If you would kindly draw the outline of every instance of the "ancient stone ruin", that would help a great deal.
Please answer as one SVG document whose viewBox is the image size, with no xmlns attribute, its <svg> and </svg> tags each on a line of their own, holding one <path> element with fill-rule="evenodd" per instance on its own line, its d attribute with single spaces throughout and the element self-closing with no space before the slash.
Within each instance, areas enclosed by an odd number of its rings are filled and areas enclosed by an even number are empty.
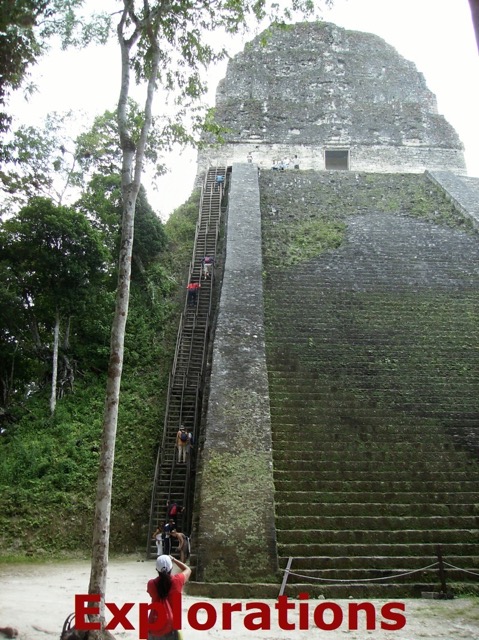
<svg viewBox="0 0 479 640">
<path fill-rule="evenodd" d="M 453 128 L 437 110 L 436 98 L 413 63 L 404 59 L 395 49 L 376 35 L 343 29 L 330 23 L 316 22 L 271 29 L 257 37 L 229 62 L 226 77 L 219 83 L 216 100 L 216 119 L 226 129 L 225 144 L 200 152 L 198 160 L 200 174 L 210 165 L 230 165 L 234 162 L 251 161 L 262 168 L 271 168 L 273 162 L 287 158 L 291 166 L 299 165 L 301 169 L 344 169 L 373 172 L 421 172 L 427 169 L 445 169 L 465 174 L 463 146 Z"/>
<path fill-rule="evenodd" d="M 479 179 L 466 177 L 462 145 L 453 129 L 437 111 L 436 101 L 416 67 L 375 35 L 348 31 L 324 22 L 271 30 L 257 38 L 232 60 L 217 93 L 217 119 L 225 128 L 225 143 L 201 150 L 197 161 L 200 176 L 209 166 L 228 168 L 226 249 L 223 280 L 212 353 L 207 416 L 204 420 L 195 504 L 196 582 L 190 586 L 193 593 L 222 596 L 276 596 L 284 569 L 293 562 L 287 593 L 332 597 L 404 597 L 434 591 L 477 592 L 472 571 L 477 570 L 479 451 L 479 428 L 477 404 L 477 307 L 479 299 Z M 438 549 L 449 563 L 447 586 L 438 584 Z M 280 160 L 288 171 L 274 170 Z"/>
</svg>

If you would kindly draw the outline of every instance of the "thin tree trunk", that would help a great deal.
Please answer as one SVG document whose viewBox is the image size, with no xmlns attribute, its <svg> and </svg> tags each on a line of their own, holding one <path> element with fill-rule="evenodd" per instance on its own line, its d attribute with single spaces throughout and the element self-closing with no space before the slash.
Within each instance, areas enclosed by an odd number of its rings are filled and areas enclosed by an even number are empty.
<svg viewBox="0 0 479 640">
<path fill-rule="evenodd" d="M 127 127 L 127 101 L 129 93 L 130 63 L 130 51 L 140 35 L 140 25 L 128 41 L 124 38 L 123 31 L 128 13 L 128 6 L 124 11 L 118 27 L 118 34 L 122 58 L 122 82 L 118 106 L 118 122 L 122 155 L 122 194 L 123 200 L 122 233 L 120 249 L 118 285 L 116 299 L 116 305 L 111 334 L 110 354 L 99 468 L 97 484 L 96 505 L 93 527 L 92 560 L 89 588 L 89 594 L 100 594 L 100 616 L 89 616 L 92 621 L 99 621 L 103 629 L 105 623 L 104 610 L 108 562 L 113 472 L 121 379 L 123 364 L 125 330 L 128 313 L 136 199 L 140 188 L 142 168 L 147 138 L 151 126 L 152 116 L 151 109 L 158 69 L 159 49 L 155 47 L 148 85 L 144 112 L 145 118 L 139 141 L 135 147 Z M 94 632 L 93 637 L 101 638 L 104 634 Z"/>
<path fill-rule="evenodd" d="M 71 316 L 69 316 L 67 320 L 65 330 L 63 342 L 63 350 L 68 351 L 70 347 L 70 342 L 71 320 Z"/>
<path fill-rule="evenodd" d="M 57 386 L 58 364 L 59 340 L 59 336 L 60 316 L 58 308 L 56 311 L 54 333 L 53 361 L 52 372 L 51 397 L 50 400 L 50 410 L 52 416 L 55 412 L 56 404 Z"/>
<path fill-rule="evenodd" d="M 476 41 L 478 49 L 479 51 L 479 0 L 469 0 L 471 15 L 472 20 L 475 33 Z"/>
</svg>

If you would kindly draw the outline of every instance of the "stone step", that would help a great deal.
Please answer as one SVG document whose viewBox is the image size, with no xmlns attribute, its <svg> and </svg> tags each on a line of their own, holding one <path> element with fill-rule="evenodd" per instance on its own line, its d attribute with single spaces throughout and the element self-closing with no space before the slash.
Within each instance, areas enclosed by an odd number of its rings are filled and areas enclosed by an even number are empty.
<svg viewBox="0 0 479 640">
<path fill-rule="evenodd" d="M 301 426 L 320 420 L 323 427 L 327 421 L 333 425 L 338 425 L 345 419 L 352 421 L 356 419 L 363 421 L 372 415 L 371 409 L 366 406 L 360 409 L 350 404 L 349 408 L 335 404 L 329 405 L 318 401 L 314 403 L 299 402 L 290 407 L 281 406 L 277 407 L 272 402 L 271 407 L 272 416 L 283 422 L 294 422 L 298 420 L 298 410 L 301 409 Z M 447 409 L 443 407 L 444 401 L 444 396 L 438 397 L 435 401 L 431 399 L 426 400 L 422 399 L 415 400 L 403 398 L 396 394 L 394 400 L 389 400 L 389 409 L 387 413 L 382 415 L 384 419 L 390 418 L 393 420 L 396 412 L 410 413 L 411 421 L 415 421 L 419 427 L 424 420 L 456 421 L 460 425 L 462 420 L 468 418 L 468 412 L 463 399 L 447 399 Z M 384 402 L 384 393 L 377 396 L 368 393 L 368 401 Z M 355 399 L 356 403 L 364 399 L 364 394 L 358 394 Z M 469 394 L 469 401 L 470 410 L 474 410 L 474 403 Z"/>
<path fill-rule="evenodd" d="M 367 361 L 376 366 L 389 366 L 393 371 L 411 354 L 416 356 L 421 353 L 421 347 L 425 346 L 430 350 L 442 356 L 450 355 L 452 364 L 456 364 L 459 358 L 468 359 L 469 354 L 473 361 L 478 355 L 474 352 L 468 354 L 468 347 L 474 347 L 475 337 L 470 324 L 454 319 L 449 325 L 442 323 L 438 324 L 434 333 L 435 344 L 420 332 L 408 327 L 401 331 L 397 331 L 391 340 L 381 334 L 384 327 L 387 334 L 390 330 L 389 322 L 395 322 L 391 317 L 383 324 L 376 324 L 375 319 L 371 317 L 369 330 L 359 332 L 354 329 L 344 330 L 334 324 L 334 319 L 320 311 L 309 328 L 296 323 L 297 334 L 269 326 L 269 331 L 276 331 L 276 335 L 267 342 L 271 364 L 271 374 L 280 374 L 289 370 L 293 362 L 287 356 L 292 353 L 302 355 L 300 366 L 296 365 L 299 370 L 305 370 L 304 362 L 318 354 L 332 364 L 336 363 L 338 354 L 349 353 L 348 363 L 361 359 L 365 361 L 367 354 L 385 353 L 385 358 Z M 475 303 L 471 297 L 464 308 L 469 312 Z M 426 366 L 423 360 L 421 365 L 424 371 Z M 459 342 L 458 333 L 463 337 Z M 283 317 L 288 322 L 288 316 Z M 377 326 L 380 331 L 374 331 Z"/>
<path fill-rule="evenodd" d="M 464 396 L 458 392 L 451 397 L 444 393 L 436 397 L 430 396 L 396 393 L 392 397 L 386 389 L 376 394 L 366 390 L 359 390 L 345 403 L 325 401 L 323 398 L 307 399 L 299 395 L 281 403 L 270 397 L 271 414 L 274 418 L 274 430 L 277 422 L 279 427 L 285 423 L 293 423 L 300 431 L 309 429 L 311 425 L 321 429 L 350 427 L 356 430 L 368 431 L 375 427 L 377 433 L 398 432 L 402 431 L 440 433 L 445 431 L 443 424 L 474 429 L 477 424 L 476 408 L 472 396 L 478 390 L 475 383 Z M 399 413 L 410 413 L 409 427 L 401 423 L 395 427 L 395 417 Z M 370 402 L 378 405 L 376 412 L 368 406 Z M 362 407 L 354 406 L 361 401 L 365 402 Z M 381 411 L 379 407 L 388 404 L 387 409 Z"/>
<path fill-rule="evenodd" d="M 330 322 L 320 322 L 316 319 L 316 324 L 313 328 L 305 331 L 306 335 L 277 334 L 271 347 L 272 366 L 270 370 L 274 373 L 281 373 L 288 370 L 289 364 L 282 350 L 293 344 L 296 352 L 302 351 L 305 357 L 302 362 L 319 353 L 323 358 L 334 363 L 336 355 L 354 340 L 355 351 L 351 351 L 351 360 L 348 360 L 348 368 L 353 364 L 359 361 L 366 362 L 371 366 L 371 360 L 366 357 L 367 351 L 377 353 L 381 350 L 394 357 L 375 361 L 374 364 L 395 371 L 399 362 L 404 361 L 411 355 L 421 354 L 421 347 L 424 343 L 424 337 L 422 333 L 412 334 L 408 333 L 408 329 L 396 334 L 394 341 L 375 338 L 373 324 L 369 328 L 369 332 L 357 333 L 354 336 L 338 332 Z M 458 346 L 456 340 L 451 342 L 451 326 L 447 332 L 447 325 L 438 326 L 434 335 L 437 340 L 437 344 L 430 347 L 437 353 L 445 356 L 450 355 L 456 358 L 451 360 L 452 366 L 460 370 L 457 360 L 461 357 L 467 357 L 467 362 L 473 362 L 477 360 L 476 352 L 469 353 L 467 349 L 475 347 L 475 336 L 470 334 L 470 324 L 455 322 L 454 327 L 455 335 L 463 329 L 464 338 Z M 415 337 L 419 338 L 418 343 L 411 342 Z M 421 370 L 428 370 L 424 363 Z"/>
<path fill-rule="evenodd" d="M 403 529 L 410 530 L 444 530 L 457 528 L 464 529 L 476 529 L 479 537 L 479 516 L 459 516 L 455 515 L 449 516 L 393 516 L 359 515 L 337 516 L 313 515 L 291 515 L 286 516 L 276 516 L 276 522 L 277 530 L 309 530 L 334 531 L 339 529 L 344 531 L 367 530 L 391 530 L 398 531 Z"/>
<path fill-rule="evenodd" d="M 382 436 L 405 436 L 410 435 L 421 441 L 421 435 L 429 439 L 439 435 L 444 442 L 448 442 L 448 431 L 444 426 L 436 424 L 428 424 L 422 420 L 411 418 L 409 425 L 399 424 L 394 424 L 393 418 L 387 415 L 374 415 L 370 412 L 361 415 L 353 410 L 349 413 L 336 409 L 331 415 L 322 409 L 314 413 L 311 420 L 306 423 L 303 419 L 303 409 L 299 415 L 300 424 L 298 420 L 298 414 L 286 411 L 282 417 L 275 422 L 273 432 L 275 436 L 288 435 L 306 435 L 309 431 L 327 437 L 331 434 L 335 436 L 340 433 L 348 435 L 371 433 L 375 437 L 378 433 Z M 470 429 L 474 423 L 471 421 Z"/>
<path fill-rule="evenodd" d="M 378 599 L 385 599 L 389 601 L 406 598 L 420 598 L 421 594 L 434 592 L 439 595 L 441 591 L 441 586 L 438 580 L 435 584 L 419 581 L 412 583 L 405 583 L 364 582 L 357 584 L 327 584 L 315 582 L 311 583 L 301 583 L 293 584 L 288 582 L 284 594 L 291 598 L 297 597 L 300 593 L 308 593 L 311 599 L 320 597 L 327 600 L 354 599 L 370 601 Z M 448 593 L 479 595 L 479 584 L 475 582 L 462 581 L 460 582 L 447 582 Z"/>
<path fill-rule="evenodd" d="M 321 541 L 304 543 L 293 540 L 289 542 L 278 541 L 278 548 L 279 556 L 283 558 L 295 557 L 330 557 L 334 560 L 337 557 L 353 558 L 358 557 L 420 557 L 423 564 L 422 558 L 427 558 L 436 555 L 438 543 L 421 541 L 407 543 L 402 541 L 393 543 L 378 542 L 372 546 L 367 543 L 353 543 L 327 542 L 317 539 Z M 449 558 L 462 556 L 478 558 L 477 549 L 477 542 L 468 542 L 461 540 L 457 542 L 440 542 L 444 561 L 450 561 Z M 424 565 L 428 563 L 424 561 Z"/>
<path fill-rule="evenodd" d="M 388 415 L 393 418 L 395 412 L 409 413 L 413 416 L 418 416 L 416 423 L 420 426 L 421 420 L 427 419 L 445 422 L 457 420 L 459 424 L 462 418 L 468 410 L 475 410 L 474 402 L 471 396 L 476 390 L 476 385 L 466 395 L 455 394 L 453 398 L 443 395 L 435 397 L 415 397 L 411 395 L 405 396 L 400 393 L 396 393 L 393 398 L 382 392 L 376 394 L 365 390 L 363 393 L 359 392 L 355 395 L 354 402 L 359 402 L 366 397 L 368 402 L 384 403 L 386 398 L 389 405 Z M 356 417 L 363 420 L 369 416 L 371 412 L 366 406 L 361 409 L 351 408 L 353 404 L 351 400 L 349 409 L 334 403 L 326 403 L 319 399 L 308 402 L 299 397 L 289 403 L 279 403 L 271 402 L 271 415 L 276 419 L 287 422 L 297 420 L 300 414 L 302 426 L 320 419 L 323 425 L 327 422 L 333 425 L 340 425 L 344 420 L 353 421 Z"/>
<path fill-rule="evenodd" d="M 318 464 L 316 469 L 298 469 L 295 464 L 292 469 L 283 470 L 275 468 L 274 473 L 275 482 L 290 481 L 297 481 L 301 482 L 309 480 L 319 481 L 324 480 L 331 481 L 340 480 L 346 482 L 372 481 L 377 483 L 388 482 L 393 479 L 398 482 L 410 483 L 429 482 L 435 482 L 439 485 L 450 482 L 471 482 L 479 480 L 478 470 L 464 471 L 458 470 L 454 471 L 442 472 L 435 469 L 430 470 L 425 463 L 417 469 L 411 467 L 396 467 L 392 465 L 386 465 L 381 469 L 375 471 L 348 469 L 341 470 L 339 466 L 333 467 L 323 466 Z"/>
<path fill-rule="evenodd" d="M 290 479 L 310 477 L 321 477 L 327 479 L 341 478 L 345 480 L 360 480 L 369 478 L 380 480 L 392 475 L 398 479 L 408 478 L 416 480 L 438 479 L 438 481 L 453 478 L 457 480 L 479 480 L 479 465 L 470 466 L 460 463 L 455 465 L 451 462 L 442 464 L 442 459 L 431 460 L 417 459 L 405 460 L 398 462 L 393 460 L 389 461 L 364 462 L 345 460 L 341 469 L 341 463 L 320 460 L 314 461 L 302 461 L 298 459 L 287 462 L 283 460 L 280 464 L 274 463 L 275 476 L 279 479 Z"/>
<path fill-rule="evenodd" d="M 276 491 L 311 491 L 340 493 L 343 492 L 393 492 L 433 493 L 436 491 L 445 493 L 462 492 L 473 492 L 477 491 L 477 482 L 468 480 L 463 482 L 451 481 L 440 484 L 436 481 L 432 480 L 424 481 L 413 481 L 407 480 L 403 481 L 387 480 L 379 482 L 368 480 L 357 481 L 325 480 L 283 480 L 275 479 L 275 485 Z"/>
<path fill-rule="evenodd" d="M 287 406 L 288 399 L 294 401 L 299 398 L 313 401 L 320 398 L 324 399 L 328 404 L 333 404 L 338 395 L 323 389 L 315 388 L 318 381 L 324 380 L 324 384 L 330 383 L 332 374 L 336 369 L 329 367 L 327 373 L 312 381 L 310 376 L 295 375 L 295 385 L 286 380 L 280 384 L 276 381 L 270 388 L 270 394 L 273 404 L 283 404 Z M 354 389 L 348 392 L 366 391 L 370 394 L 377 395 L 383 392 L 401 391 L 401 387 L 395 387 L 394 377 L 389 380 L 377 380 L 378 370 L 382 373 L 388 373 L 387 366 L 376 369 L 366 369 L 363 362 L 348 363 L 337 369 L 344 376 L 360 375 L 360 380 L 357 380 Z M 451 373 L 455 372 L 453 366 L 449 371 L 445 371 L 434 376 L 428 375 L 428 387 L 424 385 L 421 375 L 426 375 L 427 371 L 422 374 L 420 370 L 415 371 L 415 378 L 408 378 L 407 389 L 411 395 L 416 389 L 423 393 L 427 392 L 427 399 L 439 397 L 444 393 L 448 396 L 457 396 L 451 390 Z M 461 384 L 469 382 L 472 384 L 476 384 L 475 369 L 479 363 L 479 357 L 477 361 L 468 360 L 469 372 L 461 368 Z M 468 397 L 467 386 L 463 395 Z M 434 389 L 430 388 L 431 383 L 435 384 Z M 375 380 L 369 380 L 372 376 Z"/>
<path fill-rule="evenodd" d="M 478 497 L 477 485 L 473 491 L 445 491 L 432 486 L 429 491 L 379 491 L 374 489 L 370 491 L 362 491 L 358 496 L 358 492 L 348 491 L 337 491 L 329 493 L 318 492 L 310 487 L 300 490 L 293 488 L 289 490 L 275 491 L 275 503 L 294 502 L 301 504 L 309 504 L 319 501 L 323 504 L 328 503 L 339 503 L 346 504 L 359 502 L 364 503 L 378 503 L 388 505 L 392 503 L 408 505 L 423 502 L 429 504 L 474 504 L 478 502 Z"/>
<path fill-rule="evenodd" d="M 445 442 L 449 436 L 448 428 L 434 421 L 427 421 L 413 416 L 406 422 L 400 422 L 389 412 L 384 414 L 369 409 L 365 415 L 360 414 L 352 407 L 349 413 L 337 409 L 335 415 L 322 415 L 318 410 L 313 419 L 306 425 L 298 414 L 292 414 L 288 416 L 290 419 L 283 418 L 274 423 L 273 434 L 290 433 L 297 433 L 306 430 L 314 429 L 326 436 L 333 430 L 335 434 L 350 430 L 354 433 L 363 429 L 369 429 L 376 432 L 407 434 L 424 436 L 442 434 Z M 477 416 L 463 412 L 463 417 L 460 423 L 453 424 L 454 428 L 460 430 L 462 424 L 466 428 L 477 428 Z M 423 443 L 418 441 L 419 446 Z"/>
<path fill-rule="evenodd" d="M 273 447 L 273 456 L 275 467 L 289 461 L 305 465 L 311 462 L 321 461 L 321 463 L 329 462 L 333 465 L 340 464 L 375 464 L 394 461 L 398 465 L 414 464 L 410 457 L 414 451 L 423 459 L 428 458 L 427 454 L 431 451 L 430 447 L 421 445 L 415 446 L 407 442 L 401 447 L 395 447 L 393 451 L 362 446 L 346 447 L 334 442 L 328 442 L 328 450 L 317 448 L 310 450 L 288 450 Z M 469 455 L 459 452 L 455 456 L 455 444 L 435 450 L 435 456 L 442 452 L 444 458 L 439 461 L 434 457 L 428 461 L 428 468 L 432 465 L 446 465 L 445 468 L 451 467 L 455 469 L 457 464 L 463 463 L 467 468 L 473 470 L 476 466 L 479 471 L 479 463 Z M 332 444 L 338 445 L 333 448 Z"/>
<path fill-rule="evenodd" d="M 398 517 L 409 516 L 422 516 L 426 514 L 436 517 L 459 516 L 479 516 L 479 501 L 466 504 L 462 504 L 455 502 L 449 504 L 425 502 L 409 502 L 405 504 L 384 502 L 383 503 L 351 502 L 323 503 L 320 495 L 315 494 L 312 502 L 276 502 L 276 513 L 278 517 L 285 516 L 293 517 L 298 516 L 312 515 L 319 513 L 323 516 L 359 516 L 365 514 L 369 516 L 394 516 Z M 475 495 L 479 498 L 479 494 Z"/>
<path fill-rule="evenodd" d="M 312 544 L 319 541 L 324 544 L 328 543 L 345 544 L 367 544 L 373 547 L 379 544 L 393 544 L 427 543 L 436 545 L 450 543 L 479 544 L 479 530 L 475 529 L 459 529 L 461 528 L 432 530 L 426 529 L 401 529 L 396 531 L 376 529 L 348 530 L 326 530 L 317 528 L 304 530 L 294 529 L 283 530 L 277 529 L 277 538 L 279 543 Z M 371 548 L 371 556 L 375 549 Z"/>
<path fill-rule="evenodd" d="M 433 586 L 429 583 L 378 584 L 372 583 L 350 584 L 336 584 L 302 583 L 292 584 L 288 582 L 284 594 L 291 598 L 296 598 L 300 594 L 309 594 L 310 599 L 323 598 L 327 600 L 346 600 L 339 604 L 347 617 L 351 599 L 363 600 L 373 600 L 378 599 L 391 601 L 396 599 L 421 597 L 421 593 L 434 591 L 440 593 L 440 583 Z M 280 583 L 209 583 L 189 581 L 184 590 L 188 595 L 200 598 L 219 598 L 235 601 L 243 598 L 261 600 L 272 599 L 271 607 L 274 607 L 280 588 Z M 447 585 L 451 592 L 479 594 L 479 585 L 465 582 L 451 582 Z M 377 604 L 378 619 L 383 619 L 380 615 L 380 604 Z M 315 602 L 310 605 L 312 611 L 319 604 Z"/>
<path fill-rule="evenodd" d="M 378 436 L 370 433 L 349 433 L 345 430 L 342 437 L 332 431 L 326 438 L 312 430 L 306 434 L 293 434 L 289 437 L 285 435 L 280 436 L 274 435 L 273 440 L 274 450 L 282 449 L 297 454 L 297 452 L 307 450 L 328 452 L 329 450 L 336 451 L 340 450 L 342 444 L 345 455 L 359 447 L 372 451 L 384 451 L 392 455 L 397 445 L 399 447 L 401 438 L 409 440 L 408 445 L 403 445 L 403 450 L 416 450 L 410 445 L 414 438 L 404 434 L 392 434 Z M 454 442 L 451 437 L 449 449 L 442 445 L 441 439 L 445 436 L 439 434 L 427 434 L 422 438 L 422 442 L 429 445 L 429 454 L 438 452 L 456 451 L 463 455 L 466 450 L 462 447 L 459 433 Z M 435 458 L 431 455 L 426 457 Z"/>
<path fill-rule="evenodd" d="M 353 434 L 343 433 L 342 439 L 336 432 L 330 432 L 328 436 L 323 437 L 321 434 L 307 439 L 306 442 L 314 441 L 315 447 L 309 448 L 304 446 L 304 439 L 299 437 L 297 433 L 292 432 L 290 436 L 279 437 L 275 435 L 273 441 L 273 453 L 289 458 L 292 456 L 297 459 L 304 455 L 304 459 L 319 457 L 331 460 L 341 459 L 341 453 L 344 459 L 390 459 L 397 456 L 401 457 L 416 452 L 425 458 L 433 458 L 439 453 L 446 459 L 464 460 L 479 466 L 477 461 L 471 454 L 460 447 L 460 435 L 458 434 L 448 442 L 441 442 L 441 434 L 426 436 L 427 443 L 423 441 L 414 446 L 416 436 L 409 434 L 398 435 L 396 439 L 371 438 L 370 436 L 362 437 L 360 433 Z M 435 455 L 428 455 L 433 451 Z"/>
<path fill-rule="evenodd" d="M 411 555 L 399 556 L 388 555 L 382 556 L 375 555 L 371 556 L 306 556 L 294 557 L 291 567 L 291 571 L 302 572 L 308 570 L 339 570 L 362 569 L 366 567 L 370 570 L 378 569 L 383 570 L 400 570 L 415 571 L 433 564 L 437 565 L 438 559 L 437 553 L 426 556 L 415 556 Z M 479 574 L 479 555 L 459 556 L 448 555 L 447 557 L 443 557 L 443 561 L 459 569 L 465 569 Z M 288 557 L 279 556 L 279 567 L 284 569 L 288 561 Z M 449 571 L 450 567 L 445 565 L 445 570 Z M 430 548 L 430 553 L 434 550 Z"/>
<path fill-rule="evenodd" d="M 346 471 L 366 472 L 392 468 L 399 471 L 407 470 L 412 474 L 420 473 L 423 469 L 429 472 L 452 472 L 467 473 L 472 475 L 479 474 L 479 464 L 472 460 L 465 457 L 444 454 L 439 457 L 439 452 L 435 452 L 435 457 L 431 459 L 424 455 L 424 451 L 419 452 L 412 449 L 403 451 L 400 457 L 396 451 L 391 452 L 381 451 L 371 452 L 344 451 L 342 460 L 339 456 L 340 451 L 319 451 L 319 450 L 303 452 L 292 450 L 287 457 L 285 450 L 278 454 L 278 450 L 273 450 L 274 469 L 279 472 L 297 469 L 302 469 L 306 471 L 320 470 L 324 472 L 335 472 L 339 469 Z"/>
<path fill-rule="evenodd" d="M 434 461 L 443 460 L 457 468 L 462 467 L 473 474 L 479 467 L 479 454 L 474 453 L 475 441 L 472 440 L 473 435 L 464 434 L 451 443 L 450 447 L 441 447 L 439 443 L 431 443 L 429 447 L 422 449 L 404 445 L 396 447 L 396 441 L 384 440 L 373 442 L 366 440 L 351 439 L 343 438 L 342 445 L 339 439 L 335 441 L 320 438 L 308 440 L 280 441 L 274 439 L 273 444 L 273 455 L 282 451 L 293 461 L 306 462 L 316 459 L 319 461 L 328 460 L 333 463 L 341 459 L 341 452 L 345 462 L 361 459 L 365 462 L 371 460 L 383 465 L 387 462 L 392 465 L 397 458 L 399 466 L 406 460 L 413 461 L 418 459 Z M 381 463 L 381 459 L 386 462 Z"/>
</svg>

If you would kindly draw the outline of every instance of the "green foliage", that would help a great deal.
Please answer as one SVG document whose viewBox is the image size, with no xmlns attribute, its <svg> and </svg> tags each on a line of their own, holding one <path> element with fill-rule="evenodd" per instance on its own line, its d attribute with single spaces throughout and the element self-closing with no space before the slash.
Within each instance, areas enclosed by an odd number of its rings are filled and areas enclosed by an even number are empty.
<svg viewBox="0 0 479 640">
<path fill-rule="evenodd" d="M 76 141 L 76 155 L 84 173 L 92 172 L 107 177 L 114 173 L 120 175 L 121 169 L 122 155 L 120 147 L 118 129 L 118 115 L 117 110 L 111 111 L 106 110 L 102 115 L 96 117 L 90 129 L 79 135 Z M 148 144 L 145 151 L 145 159 L 147 163 L 158 165 L 156 175 L 161 175 L 165 170 L 164 165 L 158 164 L 159 152 L 165 145 L 165 132 L 164 127 L 160 126 L 160 118 L 154 118 Z M 145 117 L 139 105 L 129 97 L 127 104 L 127 122 L 133 144 L 138 144 Z"/>
<path fill-rule="evenodd" d="M 142 266 L 145 267 L 162 252 L 166 245 L 167 240 L 163 225 L 161 221 L 157 216 L 148 202 L 144 188 L 141 186 L 136 203 L 135 222 L 135 231 L 133 249 L 133 258 L 137 263 L 141 262 Z"/>
<path fill-rule="evenodd" d="M 2 190 L 9 196 L 8 206 L 25 205 L 29 198 L 41 195 L 53 199 L 57 204 L 61 204 L 69 186 L 80 182 L 74 141 L 70 139 L 69 132 L 77 115 L 71 112 L 65 113 L 50 112 L 43 125 L 38 127 L 22 125 L 14 132 L 11 140 L 2 147 L 6 160 L 0 173 Z"/>
<path fill-rule="evenodd" d="M 113 255 L 117 255 L 119 239 L 119 231 L 122 209 L 121 191 L 120 184 L 121 179 L 119 173 L 112 173 L 108 175 L 104 175 L 98 173 L 93 175 L 78 201 L 75 204 L 75 208 L 83 213 L 91 222 L 92 226 L 101 232 L 105 242 Z"/>
<path fill-rule="evenodd" d="M 168 252 L 165 257 L 166 263 L 172 270 L 174 275 L 179 279 L 183 276 L 186 266 L 191 258 L 194 236 L 196 227 L 201 193 L 199 189 L 194 191 L 188 200 L 174 211 L 165 224 L 165 228 L 169 239 Z"/>
<path fill-rule="evenodd" d="M 94 174 L 80 200 L 76 203 L 75 207 L 90 219 L 94 227 L 101 231 L 108 247 L 113 255 L 117 255 L 119 250 L 122 207 L 121 187 L 120 183 L 121 179 L 119 173 L 108 175 Z M 162 252 L 166 244 L 166 237 L 163 224 L 153 210 L 148 201 L 145 189 L 141 186 L 137 197 L 135 215 L 135 227 L 133 249 L 133 260 L 138 270 L 132 275 L 137 276 L 138 272 L 143 273 L 145 268 Z"/>
<path fill-rule="evenodd" d="M 92 281 L 101 276 L 105 268 L 108 256 L 103 247 L 100 235 L 93 229 L 84 215 L 66 207 L 56 207 L 50 200 L 43 198 L 33 198 L 28 205 L 22 209 L 16 217 L 7 220 L 3 223 L 0 233 L 0 244 L 2 251 L 2 261 L 11 275 L 12 286 L 16 285 L 22 296 L 24 305 L 37 310 L 43 306 L 62 309 L 66 313 L 73 313 L 87 296 Z"/>
<path fill-rule="evenodd" d="M 94 230 L 84 215 L 72 209 L 56 206 L 48 199 L 34 198 L 17 215 L 5 221 L 0 228 L 0 271 L 3 275 L 0 285 L 0 297 L 6 304 L 1 314 L 2 326 L 0 333 L 0 386 L 3 404 L 8 404 L 14 395 L 21 395 L 26 388 L 40 388 L 50 376 L 52 349 L 52 328 L 58 316 L 63 318 L 70 331 L 63 341 L 63 356 L 75 359 L 75 336 L 85 316 L 89 323 L 98 319 L 97 310 L 92 304 L 92 300 L 100 300 L 99 291 L 103 293 L 109 282 L 108 255 L 104 248 L 100 233 Z"/>
<path fill-rule="evenodd" d="M 114 283 L 109 280 L 102 283 L 91 283 L 88 289 L 88 305 L 72 325 L 70 356 L 79 363 L 73 391 L 58 401 L 54 418 L 49 415 L 47 391 L 40 386 L 34 357 L 28 360 L 20 344 L 16 348 L 15 371 L 21 371 L 30 384 L 29 395 L 14 395 L 0 427 L 0 545 L 4 553 L 21 557 L 42 550 L 49 554 L 89 552 L 96 479 L 98 467 L 111 322 L 114 303 Z M 111 539 L 112 551 L 128 552 L 144 546 L 155 459 L 162 428 L 169 371 L 174 351 L 179 309 L 179 278 L 190 258 L 198 211 L 199 196 L 195 193 L 193 199 L 173 213 L 165 229 L 145 202 L 138 205 L 145 213 L 145 236 L 152 232 L 154 245 L 140 243 L 139 249 L 144 261 L 143 269 L 132 281 L 115 460 Z M 0 286 L 0 300 L 12 302 L 12 291 Z M 0 366 L 2 361 L 5 334 L 0 334 Z M 0 306 L 0 314 L 8 314 L 12 306 Z M 159 223 L 159 235 L 155 241 L 154 226 Z"/>
</svg>

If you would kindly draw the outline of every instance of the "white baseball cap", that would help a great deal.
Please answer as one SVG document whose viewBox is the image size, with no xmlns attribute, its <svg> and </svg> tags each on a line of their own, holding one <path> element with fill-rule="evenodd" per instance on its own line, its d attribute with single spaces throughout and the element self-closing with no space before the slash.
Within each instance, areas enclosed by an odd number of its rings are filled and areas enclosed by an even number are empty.
<svg viewBox="0 0 479 640">
<path fill-rule="evenodd" d="M 157 558 L 156 563 L 156 568 L 158 572 L 169 573 L 171 572 L 173 566 L 172 561 L 169 555 L 162 555 Z"/>
</svg>

